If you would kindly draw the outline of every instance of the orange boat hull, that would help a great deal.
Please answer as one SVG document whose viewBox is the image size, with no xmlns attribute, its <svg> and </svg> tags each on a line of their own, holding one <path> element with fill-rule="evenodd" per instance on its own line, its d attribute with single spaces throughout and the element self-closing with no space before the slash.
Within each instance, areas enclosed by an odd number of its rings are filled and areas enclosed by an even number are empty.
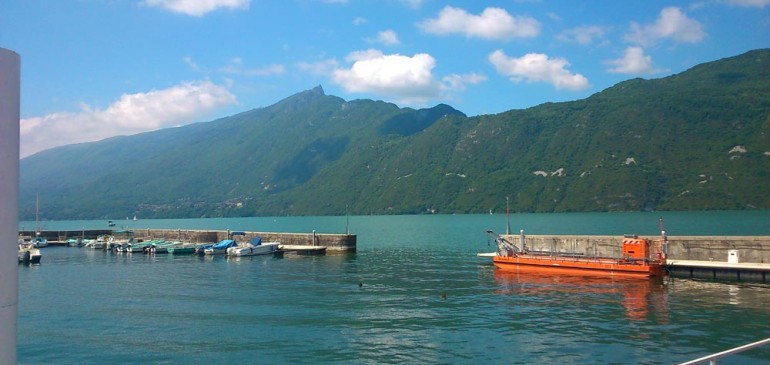
<svg viewBox="0 0 770 365">
<path fill-rule="evenodd" d="M 658 262 L 632 261 L 604 258 L 579 258 L 552 256 L 519 255 L 514 257 L 495 256 L 492 263 L 501 270 L 516 272 L 544 272 L 570 274 L 598 274 L 618 276 L 633 276 L 640 277 L 663 276 L 665 272 L 663 263 Z"/>
</svg>

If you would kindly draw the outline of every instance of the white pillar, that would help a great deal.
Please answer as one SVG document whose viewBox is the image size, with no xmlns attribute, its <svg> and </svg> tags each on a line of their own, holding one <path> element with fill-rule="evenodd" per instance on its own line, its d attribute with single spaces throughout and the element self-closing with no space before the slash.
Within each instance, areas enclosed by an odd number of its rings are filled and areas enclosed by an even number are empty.
<svg viewBox="0 0 770 365">
<path fill-rule="evenodd" d="M 18 285 L 17 242 L 18 238 L 19 176 L 20 90 L 20 58 L 18 54 L 6 49 L 0 48 L 0 325 L 0 364 L 16 364 L 17 347 Z"/>
</svg>

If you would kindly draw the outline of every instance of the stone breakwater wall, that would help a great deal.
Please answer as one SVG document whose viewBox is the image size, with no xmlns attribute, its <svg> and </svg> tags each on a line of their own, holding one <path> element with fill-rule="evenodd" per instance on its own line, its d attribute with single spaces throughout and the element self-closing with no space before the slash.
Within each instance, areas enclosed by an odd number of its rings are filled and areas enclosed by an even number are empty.
<svg viewBox="0 0 770 365">
<path fill-rule="evenodd" d="M 263 232 L 241 231 L 220 231 L 168 229 L 142 229 L 134 231 L 134 237 L 145 240 L 152 239 L 160 239 L 178 241 L 189 243 L 199 243 L 216 242 L 225 239 L 231 238 L 238 242 L 247 242 L 256 237 L 261 237 L 262 242 L 279 242 L 284 245 L 311 246 L 324 246 L 328 252 L 356 252 L 357 235 L 348 234 L 322 234 L 313 232 L 302 233 Z"/>
<path fill-rule="evenodd" d="M 197 244 L 202 243 L 214 243 L 232 236 L 238 242 L 247 242 L 256 237 L 261 237 L 263 242 L 279 242 L 284 245 L 309 246 L 325 246 L 327 252 L 338 252 L 343 253 L 356 251 L 357 236 L 352 234 L 322 234 L 313 232 L 303 233 L 263 232 L 216 230 L 157 229 L 133 229 L 132 233 L 134 238 L 144 240 L 159 239 Z M 77 230 L 75 231 L 41 231 L 41 235 L 50 241 L 62 242 L 69 238 L 79 238 L 94 239 L 98 236 L 112 234 L 111 230 Z M 27 231 L 20 231 L 21 236 L 31 236 L 35 232 Z M 233 235 L 234 231 L 239 234 Z"/>
<path fill-rule="evenodd" d="M 732 250 L 740 263 L 770 263 L 770 236 L 668 236 L 668 258 L 674 260 L 723 261 L 728 261 L 728 255 Z M 567 252 L 587 256 L 620 257 L 622 236 L 576 235 L 528 235 L 503 235 L 511 242 L 530 251 L 553 252 Z M 660 240 L 661 236 L 647 236 L 641 235 L 638 237 L 653 240 Z"/>
</svg>

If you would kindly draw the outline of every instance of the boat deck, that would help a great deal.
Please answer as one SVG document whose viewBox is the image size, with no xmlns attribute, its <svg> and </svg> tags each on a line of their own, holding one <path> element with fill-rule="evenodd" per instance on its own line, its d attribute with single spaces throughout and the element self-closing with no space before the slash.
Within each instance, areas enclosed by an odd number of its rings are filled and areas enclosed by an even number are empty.
<svg viewBox="0 0 770 365">
<path fill-rule="evenodd" d="M 567 256 L 520 255 L 508 257 L 494 256 L 492 259 L 495 266 L 503 270 L 520 272 L 525 271 L 534 272 L 532 271 L 571 274 L 582 274 L 586 273 L 619 276 L 662 276 L 664 272 L 663 267 L 659 262 L 637 259 L 628 260 L 612 258 L 594 258 Z"/>
<path fill-rule="evenodd" d="M 766 283 L 770 282 L 770 263 L 733 263 L 721 261 L 708 261 L 688 260 L 668 259 L 666 263 L 666 270 L 667 274 L 675 277 L 680 277 L 705 279 L 750 282 L 759 282 Z M 476 257 L 491 258 L 495 258 L 498 254 L 495 252 L 476 253 Z M 574 259 L 574 261 L 583 261 L 586 259 Z"/>
</svg>

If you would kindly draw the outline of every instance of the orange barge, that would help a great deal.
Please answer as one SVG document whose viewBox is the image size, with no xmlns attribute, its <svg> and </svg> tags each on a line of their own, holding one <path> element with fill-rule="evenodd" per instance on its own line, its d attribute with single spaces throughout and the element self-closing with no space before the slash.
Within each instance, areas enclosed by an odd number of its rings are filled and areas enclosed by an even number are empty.
<svg viewBox="0 0 770 365">
<path fill-rule="evenodd" d="M 493 264 L 501 270 L 512 272 L 532 272 L 574 274 L 604 274 L 616 276 L 657 277 L 665 275 L 666 258 L 665 253 L 666 238 L 664 233 L 661 240 L 651 240 L 634 236 L 625 236 L 622 241 L 622 254 L 621 258 L 595 257 L 586 257 L 574 254 L 544 253 L 532 253 L 518 247 L 501 236 L 491 231 L 486 231 L 489 235 L 494 237 L 497 243 L 498 249 L 496 254 L 493 258 Z"/>
</svg>

